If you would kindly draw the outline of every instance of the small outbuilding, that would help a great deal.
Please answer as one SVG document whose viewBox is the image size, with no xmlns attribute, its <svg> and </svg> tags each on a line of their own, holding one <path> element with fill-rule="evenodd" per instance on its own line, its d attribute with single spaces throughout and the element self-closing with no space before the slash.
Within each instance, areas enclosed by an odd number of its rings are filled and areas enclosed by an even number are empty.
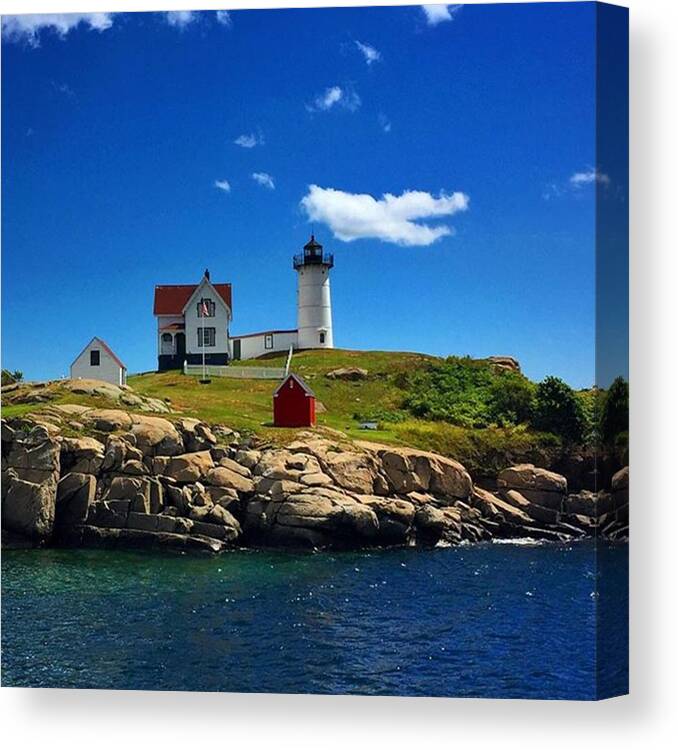
<svg viewBox="0 0 678 750">
<path fill-rule="evenodd" d="M 274 427 L 311 427 L 316 425 L 316 399 L 315 395 L 302 378 L 291 372 L 281 383 L 274 392 L 273 401 Z"/>
<path fill-rule="evenodd" d="M 94 337 L 73 362 L 70 369 L 70 379 L 92 379 L 104 381 L 119 386 L 126 385 L 127 371 L 126 367 L 108 345 L 100 338 Z"/>
</svg>

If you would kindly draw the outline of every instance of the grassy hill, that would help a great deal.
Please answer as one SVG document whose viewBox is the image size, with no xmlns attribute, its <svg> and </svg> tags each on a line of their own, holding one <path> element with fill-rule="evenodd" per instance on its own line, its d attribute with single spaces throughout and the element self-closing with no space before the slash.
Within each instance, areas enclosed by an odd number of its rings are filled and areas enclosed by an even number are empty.
<svg viewBox="0 0 678 750">
<path fill-rule="evenodd" d="M 306 380 L 322 405 L 318 415 L 318 425 L 339 430 L 353 438 L 368 439 L 384 443 L 401 444 L 436 451 L 463 461 L 471 469 L 490 471 L 521 460 L 543 461 L 545 452 L 553 447 L 553 438 L 520 426 L 465 427 L 438 420 L 414 417 L 403 405 L 411 394 L 411 384 L 432 366 L 445 360 L 422 354 L 339 350 L 307 350 L 294 355 L 291 369 Z M 173 371 L 138 375 L 129 378 L 129 384 L 138 392 L 151 397 L 171 399 L 173 409 L 212 422 L 222 422 L 241 431 L 252 432 L 279 444 L 293 439 L 296 431 L 277 429 L 272 426 L 272 395 L 277 383 L 269 380 L 213 378 L 211 384 L 201 385 L 196 378 Z M 490 382 L 498 375 L 496 368 L 486 361 L 459 360 L 461 373 L 470 372 L 476 383 L 479 377 Z M 354 366 L 369 371 L 366 379 L 353 382 L 326 378 L 326 374 L 333 369 Z M 238 363 L 244 366 L 284 367 L 285 354 Z M 363 430 L 358 426 L 365 419 L 377 419 L 379 430 Z M 481 389 L 464 385 L 470 398 L 476 398 Z"/>
<path fill-rule="evenodd" d="M 528 462 L 550 466 L 563 450 L 561 437 L 534 429 L 536 385 L 517 372 L 503 370 L 488 361 L 454 357 L 438 358 L 423 354 L 332 349 L 305 351 L 294 354 L 291 369 L 306 380 L 318 397 L 318 426 L 341 431 L 352 438 L 414 447 L 434 451 L 461 461 L 477 476 L 491 476 L 509 464 Z M 171 371 L 130 376 L 128 382 L 133 391 L 118 393 L 118 403 L 97 392 L 84 393 L 70 381 L 6 386 L 3 390 L 3 417 L 14 417 L 37 411 L 50 404 L 75 403 L 93 407 L 139 409 L 133 404 L 137 395 L 169 402 L 172 416 L 191 416 L 213 423 L 223 423 L 245 434 L 252 434 L 281 445 L 294 439 L 298 431 L 272 427 L 272 395 L 278 381 L 213 377 L 210 384 L 199 384 L 198 378 Z M 548 396 L 562 406 L 563 398 L 557 388 L 564 388 L 584 412 L 593 414 L 591 392 L 572 393 L 564 383 L 556 384 L 556 391 Z M 362 380 L 350 381 L 325 377 L 333 369 L 358 366 L 369 373 Z M 286 355 L 278 354 L 239 363 L 244 366 L 284 367 Z M 360 429 L 363 421 L 376 421 L 378 430 Z"/>
</svg>

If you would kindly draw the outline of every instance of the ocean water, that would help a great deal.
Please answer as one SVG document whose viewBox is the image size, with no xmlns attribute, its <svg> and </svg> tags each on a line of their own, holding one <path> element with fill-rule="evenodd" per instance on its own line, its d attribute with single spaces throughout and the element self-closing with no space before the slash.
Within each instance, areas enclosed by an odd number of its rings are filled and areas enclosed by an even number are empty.
<svg viewBox="0 0 678 750">
<path fill-rule="evenodd" d="M 569 545 L 487 544 L 424 551 L 411 549 L 345 553 L 307 553 L 236 551 L 216 558 L 82 550 L 4 551 L 2 562 L 2 677 L 4 686 L 221 691 L 348 693 L 378 695 L 502 697 L 588 699 L 627 691 L 627 545 L 602 545 L 596 555 L 592 542 Z"/>
</svg>

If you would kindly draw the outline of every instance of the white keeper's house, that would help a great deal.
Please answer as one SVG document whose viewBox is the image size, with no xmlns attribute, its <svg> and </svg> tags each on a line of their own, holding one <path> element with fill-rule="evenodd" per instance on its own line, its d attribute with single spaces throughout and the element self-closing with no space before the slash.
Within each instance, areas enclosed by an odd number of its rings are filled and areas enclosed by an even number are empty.
<svg viewBox="0 0 678 750">
<path fill-rule="evenodd" d="M 104 381 L 120 386 L 126 385 L 127 375 L 126 367 L 109 346 L 100 338 L 94 337 L 76 358 L 71 365 L 70 372 L 70 379 L 92 379 Z"/>
<path fill-rule="evenodd" d="M 238 335 L 231 335 L 230 325 L 233 318 L 232 305 L 232 289 L 230 283 L 212 283 L 208 269 L 198 284 L 165 285 L 155 286 L 154 313 L 157 321 L 158 370 L 182 369 L 185 361 L 189 364 L 202 364 L 203 356 L 207 365 L 225 365 L 234 360 L 250 359 L 274 352 L 288 351 L 291 345 L 294 349 L 333 348 L 332 318 L 329 273 L 334 264 L 333 255 L 325 252 L 313 235 L 300 254 L 293 256 L 293 266 L 297 274 L 297 329 L 275 329 Z"/>
</svg>

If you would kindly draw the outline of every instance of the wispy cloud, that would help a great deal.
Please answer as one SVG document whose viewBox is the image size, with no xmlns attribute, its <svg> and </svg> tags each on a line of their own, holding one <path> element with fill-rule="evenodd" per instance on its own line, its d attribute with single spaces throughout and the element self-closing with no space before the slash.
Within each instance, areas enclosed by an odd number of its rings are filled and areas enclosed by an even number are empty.
<svg viewBox="0 0 678 750">
<path fill-rule="evenodd" d="M 427 24 L 431 26 L 435 26 L 441 23 L 452 21 L 456 15 L 461 9 L 463 5 L 431 4 L 421 6 L 426 18 Z"/>
<path fill-rule="evenodd" d="M 228 180 L 223 179 L 221 180 L 215 180 L 214 187 L 226 193 L 231 193 L 231 186 Z"/>
<path fill-rule="evenodd" d="M 379 124 L 383 131 L 383 132 L 387 133 L 391 132 L 392 126 L 391 122 L 382 112 L 378 116 L 378 120 Z"/>
<path fill-rule="evenodd" d="M 216 10 L 216 19 L 219 24 L 230 27 L 232 25 L 232 21 L 229 12 L 224 10 Z"/>
<path fill-rule="evenodd" d="M 234 144 L 247 149 L 253 148 L 258 145 L 262 145 L 264 142 L 263 138 L 261 134 L 249 133 L 251 134 L 242 134 L 234 140 Z"/>
<path fill-rule="evenodd" d="M 430 226 L 420 220 L 451 216 L 468 208 L 470 198 L 459 191 L 449 194 L 441 192 L 437 197 L 427 192 L 406 190 L 399 197 L 388 193 L 377 199 L 368 194 L 354 194 L 331 188 L 324 188 L 310 184 L 307 194 L 301 199 L 301 206 L 311 221 L 323 223 L 329 227 L 337 239 L 348 242 L 358 239 L 371 238 L 406 246 L 428 246 L 442 237 L 452 234 L 454 229 L 446 225 Z"/>
<path fill-rule="evenodd" d="M 377 49 L 370 45 L 359 41 L 355 39 L 355 43 L 357 47 L 363 55 L 366 63 L 370 65 L 381 60 L 381 53 Z"/>
<path fill-rule="evenodd" d="M 267 173 L 263 172 L 256 172 L 251 175 L 253 180 L 263 187 L 271 190 L 275 190 L 275 184 L 272 176 Z"/>
<path fill-rule="evenodd" d="M 568 195 L 578 194 L 582 194 L 583 189 L 587 186 L 597 184 L 602 186 L 606 189 L 610 187 L 611 183 L 610 177 L 605 173 L 596 168 L 588 167 L 587 168 L 573 173 L 566 181 L 549 183 L 544 189 L 542 193 L 543 200 L 548 200 L 560 198 Z"/>
<path fill-rule="evenodd" d="M 584 171 L 574 173 L 569 180 L 570 184 L 575 188 L 579 188 L 588 184 L 597 183 L 601 184 L 607 187 L 610 185 L 610 179 L 608 175 L 594 168 L 590 168 Z"/>
<path fill-rule="evenodd" d="M 324 90 L 324 92 L 316 97 L 311 104 L 306 105 L 307 110 L 311 112 L 322 111 L 328 111 L 335 107 L 342 108 L 352 112 L 357 110 L 361 104 L 361 100 L 359 96 L 352 88 L 335 85 Z"/>
<path fill-rule="evenodd" d="M 109 13 L 67 13 L 60 14 L 3 15 L 2 20 L 2 38 L 8 41 L 24 41 L 33 46 L 38 46 L 40 33 L 45 30 L 49 30 L 64 38 L 72 30 L 81 25 L 91 30 L 104 31 L 112 26 L 115 14 Z"/>
<path fill-rule="evenodd" d="M 52 86 L 55 92 L 69 98 L 75 98 L 75 92 L 68 84 L 63 82 L 59 83 L 55 81 L 52 81 Z"/>
<path fill-rule="evenodd" d="M 169 11 L 165 12 L 165 20 L 170 25 L 182 29 L 198 20 L 198 13 L 190 10 L 184 11 Z"/>
</svg>

